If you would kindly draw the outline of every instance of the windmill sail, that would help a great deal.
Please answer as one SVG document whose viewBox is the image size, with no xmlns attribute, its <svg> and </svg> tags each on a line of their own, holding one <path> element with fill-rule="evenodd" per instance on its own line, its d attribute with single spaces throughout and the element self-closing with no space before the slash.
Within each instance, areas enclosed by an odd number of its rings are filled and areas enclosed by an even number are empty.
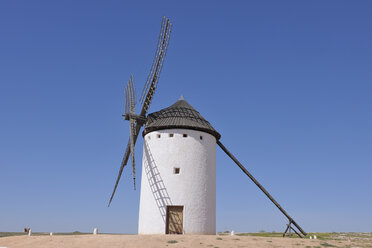
<svg viewBox="0 0 372 248">
<path fill-rule="evenodd" d="M 135 179 L 135 162 L 134 149 L 134 145 L 135 127 L 136 121 L 134 118 L 130 118 L 130 150 L 132 163 L 133 177 L 134 189 L 136 188 Z M 135 88 L 133 82 L 133 76 L 131 76 L 127 86 L 127 90 L 129 97 L 129 109 L 130 113 L 132 116 L 135 115 L 135 100 L 136 102 L 135 95 Z"/>
<path fill-rule="evenodd" d="M 138 120 L 134 124 L 130 124 L 132 128 L 131 136 L 128 142 L 118 175 L 108 206 L 110 206 L 120 180 L 122 172 L 128 161 L 130 153 L 134 162 L 134 147 L 140 130 L 144 123 L 145 118 L 149 108 L 156 89 L 167 50 L 169 42 L 172 25 L 167 17 L 163 17 L 158 42 L 157 48 L 153 62 L 143 90 L 141 99 L 142 107 L 140 114 L 137 117 Z M 135 175 L 135 170 L 133 167 L 133 175 Z"/>
<path fill-rule="evenodd" d="M 143 105 L 145 112 L 147 113 L 149 107 L 155 91 L 160 75 L 167 50 L 169 42 L 171 30 L 171 24 L 168 18 L 163 17 L 159 36 L 157 48 L 153 62 L 148 76 L 144 87 L 142 93 L 140 101 Z"/>
</svg>

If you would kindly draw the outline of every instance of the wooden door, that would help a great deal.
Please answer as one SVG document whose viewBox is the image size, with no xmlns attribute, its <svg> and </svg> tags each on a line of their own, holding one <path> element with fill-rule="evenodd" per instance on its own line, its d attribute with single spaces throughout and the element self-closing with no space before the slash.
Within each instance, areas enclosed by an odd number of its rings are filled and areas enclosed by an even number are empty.
<svg viewBox="0 0 372 248">
<path fill-rule="evenodd" d="M 167 206 L 167 210 L 166 229 L 166 234 L 182 234 L 183 232 L 183 206 Z"/>
</svg>

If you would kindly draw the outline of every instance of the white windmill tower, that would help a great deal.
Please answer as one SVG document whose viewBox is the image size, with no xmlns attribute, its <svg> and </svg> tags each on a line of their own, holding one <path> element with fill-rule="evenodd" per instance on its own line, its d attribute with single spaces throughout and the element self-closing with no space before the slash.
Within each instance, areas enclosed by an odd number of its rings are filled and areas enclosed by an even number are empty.
<svg viewBox="0 0 372 248">
<path fill-rule="evenodd" d="M 183 97 L 171 106 L 162 110 L 147 115 L 148 110 L 154 94 L 169 42 L 171 27 L 169 19 L 163 17 L 161 29 L 155 58 L 141 97 L 142 108 L 139 115 L 135 115 L 135 93 L 133 81 L 133 77 L 131 76 L 126 89 L 126 108 L 125 119 L 130 121 L 130 137 L 109 204 L 111 203 L 120 179 L 121 175 L 130 155 L 132 160 L 134 185 L 135 189 L 135 171 L 134 148 L 141 126 L 146 125 L 142 135 L 144 139 L 139 218 L 138 234 L 216 234 L 216 143 L 266 195 L 288 219 L 289 223 L 283 235 L 292 230 L 299 236 L 307 234 L 301 228 L 263 187 L 227 149 L 219 140 L 221 136 Z M 291 226 L 292 224 L 298 229 L 299 233 Z"/>
<path fill-rule="evenodd" d="M 143 133 L 144 138 L 139 220 L 139 234 L 177 233 L 216 234 L 216 141 L 220 138 L 220 134 L 182 97 L 170 107 L 148 115 L 145 129 Z"/>
</svg>

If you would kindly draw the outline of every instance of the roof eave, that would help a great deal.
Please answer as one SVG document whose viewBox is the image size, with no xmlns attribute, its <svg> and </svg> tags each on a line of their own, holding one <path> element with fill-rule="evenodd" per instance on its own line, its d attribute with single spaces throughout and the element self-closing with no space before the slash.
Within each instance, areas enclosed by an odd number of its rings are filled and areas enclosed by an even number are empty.
<svg viewBox="0 0 372 248">
<path fill-rule="evenodd" d="M 193 130 L 200 131 L 211 134 L 211 135 L 215 137 L 217 142 L 221 137 L 221 135 L 216 131 L 204 128 L 192 126 L 188 126 L 170 125 L 165 125 L 167 126 L 148 127 L 146 127 L 142 133 L 143 137 L 147 134 L 154 131 L 169 129 L 180 129 Z"/>
</svg>

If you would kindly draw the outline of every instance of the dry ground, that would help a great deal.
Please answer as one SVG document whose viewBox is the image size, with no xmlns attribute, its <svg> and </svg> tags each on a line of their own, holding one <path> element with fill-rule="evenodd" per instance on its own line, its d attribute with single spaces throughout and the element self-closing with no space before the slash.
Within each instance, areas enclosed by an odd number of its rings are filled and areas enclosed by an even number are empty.
<svg viewBox="0 0 372 248">
<path fill-rule="evenodd" d="M 0 247 L 17 248 L 97 248 L 108 247 L 113 248 L 146 247 L 164 247 L 168 248 L 185 247 L 209 248 L 238 247 L 303 247 L 309 248 L 336 247 L 372 247 L 372 240 L 354 239 L 316 240 L 293 238 L 263 237 L 245 236 L 230 236 L 208 235 L 120 235 L 100 234 L 98 235 L 70 235 L 38 236 L 13 236 L 0 238 Z"/>
</svg>

